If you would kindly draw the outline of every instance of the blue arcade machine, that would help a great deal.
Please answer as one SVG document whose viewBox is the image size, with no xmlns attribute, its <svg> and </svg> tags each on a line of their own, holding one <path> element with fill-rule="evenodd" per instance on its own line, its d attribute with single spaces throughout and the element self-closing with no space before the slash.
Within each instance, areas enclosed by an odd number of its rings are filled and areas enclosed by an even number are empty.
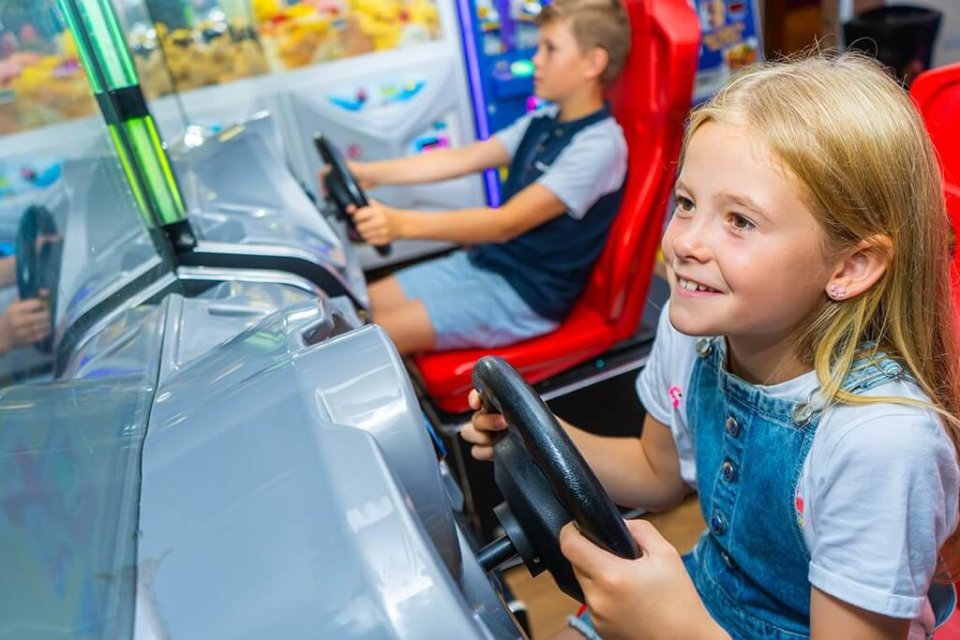
<svg viewBox="0 0 960 640">
<path fill-rule="evenodd" d="M 457 0 L 458 11 L 475 119 L 476 139 L 487 139 L 493 133 L 507 126 L 526 113 L 536 109 L 541 104 L 533 95 L 533 58 L 537 45 L 537 27 L 535 22 L 543 5 L 548 4 L 549 0 Z M 500 205 L 500 178 L 492 169 L 485 174 L 485 185 L 489 205 L 494 206 Z"/>
<path fill-rule="evenodd" d="M 732 72 L 761 60 L 763 56 L 759 10 L 756 0 L 692 0 L 700 21 L 701 33 L 701 46 L 693 96 L 693 104 L 698 104 L 708 99 L 726 82 Z"/>
</svg>

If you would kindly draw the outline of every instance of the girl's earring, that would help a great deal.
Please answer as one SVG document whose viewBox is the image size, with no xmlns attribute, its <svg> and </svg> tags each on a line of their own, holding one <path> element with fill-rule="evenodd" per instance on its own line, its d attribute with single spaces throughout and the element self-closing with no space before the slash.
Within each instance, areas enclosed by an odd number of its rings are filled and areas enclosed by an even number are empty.
<svg viewBox="0 0 960 640">
<path fill-rule="evenodd" d="M 847 294 L 846 288 L 835 284 L 830 287 L 829 293 L 829 297 L 834 300 L 839 301 L 845 298 Z"/>
</svg>

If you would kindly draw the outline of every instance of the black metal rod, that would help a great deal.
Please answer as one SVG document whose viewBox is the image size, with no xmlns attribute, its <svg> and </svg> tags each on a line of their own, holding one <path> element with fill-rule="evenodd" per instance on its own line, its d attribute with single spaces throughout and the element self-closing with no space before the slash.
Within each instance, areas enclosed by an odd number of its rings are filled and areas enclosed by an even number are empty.
<svg viewBox="0 0 960 640">
<path fill-rule="evenodd" d="M 517 552 L 512 542 L 506 535 L 481 548 L 477 554 L 477 560 L 485 572 L 489 572 L 496 568 L 503 563 L 515 556 Z"/>
</svg>

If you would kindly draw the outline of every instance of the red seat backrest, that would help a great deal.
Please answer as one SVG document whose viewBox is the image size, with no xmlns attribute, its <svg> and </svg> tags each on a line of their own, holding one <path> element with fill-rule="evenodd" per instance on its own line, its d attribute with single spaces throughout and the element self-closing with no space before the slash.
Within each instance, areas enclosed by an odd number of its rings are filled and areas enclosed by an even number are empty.
<svg viewBox="0 0 960 640">
<path fill-rule="evenodd" d="M 955 234 L 960 236 L 960 62 L 924 72 L 914 80 L 910 92 L 925 122 L 928 131 L 939 156 L 944 175 L 947 206 Z M 954 300 L 960 313 L 960 251 L 955 249 L 951 266 L 954 289 Z"/>
<path fill-rule="evenodd" d="M 623 129 L 629 150 L 627 185 L 620 211 L 614 223 L 608 240 L 578 305 L 593 309 L 614 326 L 616 341 L 628 337 L 636 330 L 646 299 L 646 288 L 650 280 L 676 164 L 685 119 L 689 110 L 699 42 L 699 24 L 686 0 L 626 0 L 624 4 L 630 16 L 632 31 L 632 49 L 622 77 L 607 91 L 615 116 Z"/>
</svg>

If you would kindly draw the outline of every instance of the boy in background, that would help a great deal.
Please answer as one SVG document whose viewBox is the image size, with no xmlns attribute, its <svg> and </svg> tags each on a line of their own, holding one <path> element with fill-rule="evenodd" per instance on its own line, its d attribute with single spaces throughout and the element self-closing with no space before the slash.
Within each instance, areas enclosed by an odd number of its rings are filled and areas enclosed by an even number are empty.
<svg viewBox="0 0 960 640">
<path fill-rule="evenodd" d="M 627 163 L 627 152 L 623 134 L 604 101 L 604 89 L 622 72 L 630 47 L 629 19 L 619 0 L 555 0 L 539 16 L 538 48 L 533 60 L 535 93 L 554 105 L 525 116 L 487 140 L 456 149 L 443 149 L 416 156 L 368 163 L 354 162 L 349 165 L 362 187 L 440 181 L 510 163 L 502 207 L 429 212 L 398 209 L 375 201 L 352 213 L 359 233 L 372 245 L 384 245 L 401 238 L 441 240 L 472 246 L 399 271 L 370 285 L 373 319 L 387 330 L 402 355 L 425 351 L 501 346 L 553 331 L 571 310 L 603 248 L 621 200 Z"/>
</svg>

